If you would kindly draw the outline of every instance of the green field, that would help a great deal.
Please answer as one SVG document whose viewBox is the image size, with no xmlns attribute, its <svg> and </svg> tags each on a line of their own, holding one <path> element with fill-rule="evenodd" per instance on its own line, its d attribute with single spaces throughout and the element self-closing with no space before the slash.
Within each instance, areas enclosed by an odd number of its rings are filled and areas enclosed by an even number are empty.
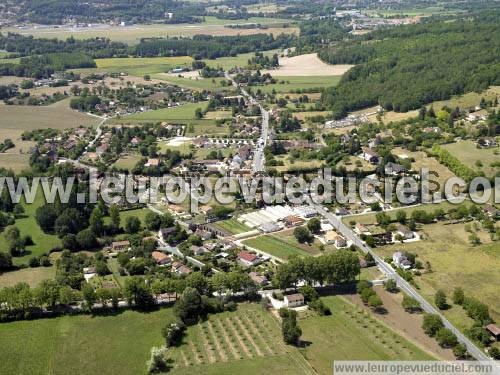
<svg viewBox="0 0 500 375">
<path fill-rule="evenodd" d="M 127 116 L 123 119 L 127 120 L 150 121 L 165 121 L 188 120 L 195 120 L 195 112 L 198 107 L 202 109 L 206 108 L 207 104 L 206 102 L 199 102 L 197 103 L 185 103 L 180 106 L 171 108 L 167 108 L 156 110 L 144 112 Z"/>
<path fill-rule="evenodd" d="M 215 226 L 227 231 L 233 234 L 237 234 L 247 232 L 251 230 L 251 228 L 250 228 L 244 224 L 241 223 L 234 218 L 233 218 L 226 220 L 215 223 Z"/>
<path fill-rule="evenodd" d="M 332 311 L 332 316 L 314 316 L 299 320 L 299 324 L 303 332 L 302 339 L 311 343 L 307 347 L 301 350 L 304 356 L 319 374 L 332 374 L 333 360 L 429 360 L 433 359 L 417 346 L 409 342 L 392 330 L 387 327 L 367 312 L 353 306 L 341 297 L 333 296 L 321 298 Z"/>
<path fill-rule="evenodd" d="M 208 66 L 216 68 L 219 67 L 225 70 L 229 70 L 235 67 L 242 67 L 247 66 L 248 60 L 252 58 L 256 53 L 242 53 L 244 54 L 239 54 L 235 56 L 223 57 L 216 59 L 211 59 L 213 60 L 207 59 L 203 60 Z M 267 51 L 263 51 L 263 56 L 271 56 L 274 54 L 280 52 L 277 50 L 269 50 Z"/>
<path fill-rule="evenodd" d="M 311 246 L 303 244 L 299 244 L 293 235 L 282 232 L 279 234 L 265 235 L 253 238 L 243 241 L 243 244 L 265 252 L 282 259 L 287 259 L 291 256 L 295 255 L 302 256 L 307 256 L 314 255 L 319 253 L 319 249 L 314 245 Z"/>
<path fill-rule="evenodd" d="M 486 149 L 477 148 L 475 143 L 471 141 L 462 141 L 460 142 L 443 145 L 442 147 L 446 149 L 463 163 L 470 168 L 484 172 L 486 176 L 491 177 L 495 176 L 500 170 L 500 166 L 492 167 L 491 164 L 500 162 L 500 150 L 498 147 Z M 477 160 L 481 162 L 482 166 L 478 167 L 476 164 Z"/>
<path fill-rule="evenodd" d="M 498 322 L 500 318 L 500 299 L 498 299 L 498 285 L 500 285 L 500 261 L 499 242 L 492 242 L 488 233 L 481 231 L 477 232 L 482 244 L 478 246 L 472 246 L 468 239 L 469 233 L 465 231 L 465 224 L 444 225 L 443 222 L 424 226 L 420 232 L 424 239 L 420 241 L 392 246 L 379 247 L 375 249 L 378 254 L 384 256 L 392 256 L 393 252 L 397 250 L 409 251 L 417 254 L 422 263 L 430 262 L 433 272 L 429 273 L 424 272 L 421 276 L 415 279 L 420 288 L 421 294 L 433 303 L 435 291 L 442 289 L 451 299 L 451 293 L 455 287 L 462 287 L 467 295 L 473 296 L 489 306 L 491 317 Z M 465 328 L 463 319 L 453 320 L 458 327 Z"/>
<path fill-rule="evenodd" d="M 126 155 L 121 157 L 112 165 L 115 167 L 122 169 L 127 169 L 130 171 L 134 168 L 137 163 L 141 160 L 142 156 L 137 154 L 133 154 L 131 155 Z"/>
<path fill-rule="evenodd" d="M 261 86 L 256 86 L 251 88 L 255 91 L 259 89 L 263 92 L 270 93 L 274 90 L 278 93 L 285 93 L 300 90 L 316 88 L 320 89 L 331 86 L 337 85 L 341 77 L 342 76 L 280 76 L 275 78 L 278 83 Z"/>
<path fill-rule="evenodd" d="M 96 59 L 97 69 L 112 72 L 119 73 L 124 72 L 133 75 L 142 77 L 146 74 L 152 75 L 154 74 L 167 72 L 175 68 L 182 67 L 190 68 L 193 60 L 191 57 L 185 56 L 178 57 L 163 57 L 141 58 L 135 58 L 131 57 L 127 58 L 116 58 Z"/>
<path fill-rule="evenodd" d="M 32 287 L 36 287 L 44 280 L 51 279 L 55 279 L 56 270 L 54 265 L 49 267 L 25 268 L 10 272 L 0 274 L 0 288 L 7 287 L 11 287 L 21 282 L 26 283 Z"/>
<path fill-rule="evenodd" d="M 166 81 L 168 83 L 195 90 L 221 90 L 226 87 L 222 85 L 222 81 L 225 81 L 225 78 L 202 78 L 201 76 L 197 79 L 186 78 L 163 73 L 161 73 L 152 75 L 152 78 Z"/>
<path fill-rule="evenodd" d="M 21 236 L 27 235 L 31 235 L 34 245 L 25 247 L 29 254 L 22 257 L 16 257 L 13 260 L 16 265 L 27 264 L 32 257 L 38 256 L 48 252 L 52 249 L 61 245 L 60 239 L 53 235 L 44 233 L 38 225 L 35 218 L 35 212 L 38 207 L 42 205 L 44 201 L 42 189 L 40 188 L 33 204 L 28 204 L 22 203 L 25 210 L 25 218 L 16 219 L 15 225 L 20 231 Z M 4 238 L 5 232 L 0 233 L 0 251 L 7 252 L 9 250 L 6 242 Z"/>
<path fill-rule="evenodd" d="M 131 311 L 126 311 L 115 316 L 67 316 L 58 318 L 0 324 L 0 345 L 2 349 L 2 364 L 0 373 L 5 374 L 82 374 L 127 374 L 134 375 L 144 373 L 146 361 L 149 359 L 151 347 L 162 345 L 161 328 L 171 313 L 171 309 L 164 309 L 147 314 Z"/>
</svg>

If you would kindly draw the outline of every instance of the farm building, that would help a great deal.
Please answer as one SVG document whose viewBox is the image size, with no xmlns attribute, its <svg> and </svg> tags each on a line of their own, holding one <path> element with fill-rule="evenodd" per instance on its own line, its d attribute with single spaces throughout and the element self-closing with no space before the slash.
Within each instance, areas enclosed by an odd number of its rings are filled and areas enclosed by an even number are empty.
<svg viewBox="0 0 500 375">
<path fill-rule="evenodd" d="M 297 294 L 285 295 L 284 297 L 284 301 L 286 306 L 290 308 L 297 307 L 304 305 L 305 301 L 304 296 L 300 293 L 295 293 Z"/>
</svg>

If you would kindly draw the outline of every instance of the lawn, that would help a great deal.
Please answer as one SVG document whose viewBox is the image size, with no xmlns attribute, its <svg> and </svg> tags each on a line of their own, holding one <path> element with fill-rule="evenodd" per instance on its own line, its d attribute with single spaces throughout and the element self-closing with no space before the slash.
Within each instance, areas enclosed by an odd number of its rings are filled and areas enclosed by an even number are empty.
<svg viewBox="0 0 500 375">
<path fill-rule="evenodd" d="M 392 256 L 393 251 L 400 250 L 410 251 L 417 254 L 422 263 L 430 262 L 433 272 L 425 273 L 415 279 L 419 286 L 422 295 L 432 302 L 436 291 L 441 288 L 450 298 L 454 287 L 462 287 L 466 295 L 473 296 L 488 305 L 493 319 L 497 321 L 500 319 L 500 300 L 498 296 L 498 287 L 500 283 L 500 254 L 498 250 L 500 246 L 500 242 L 491 242 L 489 235 L 483 231 L 476 232 L 483 243 L 478 246 L 472 246 L 468 239 L 469 234 L 465 230 L 465 224 L 444 225 L 443 222 L 424 226 L 420 232 L 424 240 L 416 242 L 376 248 L 376 252 L 383 256 Z M 462 319 L 454 321 L 459 327 L 463 326 Z"/>
<path fill-rule="evenodd" d="M 455 143 L 448 144 L 441 146 L 449 151 L 464 164 L 469 167 L 476 170 L 478 169 L 483 172 L 489 177 L 495 176 L 498 171 L 500 171 L 500 166 L 493 167 L 491 164 L 500 162 L 499 148 L 495 148 L 485 149 L 477 148 L 475 143 L 471 141 L 462 141 Z M 475 163 L 479 161 L 481 165 L 480 167 Z"/>
<path fill-rule="evenodd" d="M 258 89 L 265 93 L 270 93 L 274 91 L 277 93 L 289 93 L 294 91 L 314 89 L 317 92 L 326 87 L 337 85 L 341 77 L 341 76 L 278 76 L 274 78 L 277 80 L 277 84 L 271 84 L 263 86 L 255 86 L 251 88 L 255 91 Z"/>
<path fill-rule="evenodd" d="M 369 313 L 352 305 L 341 297 L 335 296 L 321 298 L 332 311 L 332 316 L 309 316 L 298 321 L 303 333 L 302 340 L 311 343 L 300 351 L 319 374 L 332 374 L 333 360 L 429 360 L 433 359 L 422 350 L 402 337 L 375 318 Z"/>
<path fill-rule="evenodd" d="M 171 309 L 164 309 L 146 314 L 133 311 L 126 311 L 115 316 L 68 316 L 50 319 L 4 323 L 0 324 L 0 345 L 2 349 L 2 374 L 66 374 L 70 373 L 105 374 L 127 374 L 134 375 L 144 373 L 146 361 L 149 359 L 151 347 L 162 345 L 161 328 L 171 313 Z"/>
<path fill-rule="evenodd" d="M 278 323 L 273 316 L 258 305 L 245 303 L 238 305 L 237 312 L 227 312 L 209 316 L 208 320 L 202 322 L 195 326 L 189 327 L 182 344 L 173 350 L 169 357 L 173 362 L 172 374 L 191 374 L 195 373 L 206 374 L 249 374 L 273 372 L 291 374 L 312 374 L 313 372 L 308 364 L 300 354 L 297 349 L 283 344 Z"/>
<path fill-rule="evenodd" d="M 130 155 L 125 155 L 120 157 L 113 165 L 114 167 L 122 169 L 128 169 L 129 171 L 133 169 L 137 163 L 141 160 L 142 156 L 137 154 L 132 154 Z"/>
<path fill-rule="evenodd" d="M 285 231 L 278 234 L 263 235 L 243 241 L 243 244 L 265 252 L 282 259 L 288 259 L 290 256 L 297 255 L 301 257 L 315 255 L 320 253 L 318 244 L 309 245 L 305 244 L 299 244 L 293 235 L 293 231 Z"/>
<path fill-rule="evenodd" d="M 21 236 L 30 235 L 34 243 L 34 245 L 26 247 L 27 255 L 14 258 L 13 260 L 16 265 L 27 264 L 32 257 L 38 256 L 48 252 L 52 249 L 61 245 L 59 238 L 54 235 L 44 233 L 41 229 L 36 221 L 35 216 L 36 209 L 42 205 L 44 201 L 43 192 L 41 188 L 37 192 L 36 198 L 33 204 L 27 204 L 21 201 L 25 211 L 25 217 L 16 220 L 15 225 L 20 231 Z M 4 237 L 5 231 L 0 234 L 0 251 L 8 252 L 8 247 Z"/>
<path fill-rule="evenodd" d="M 227 220 L 217 222 L 214 224 L 215 226 L 229 232 L 233 234 L 238 234 L 246 232 L 253 230 L 245 225 L 246 224 L 241 223 L 234 218 L 232 218 Z"/>
<path fill-rule="evenodd" d="M 25 268 L 10 272 L 0 274 L 0 288 L 7 287 L 11 287 L 21 282 L 26 283 L 32 287 L 36 287 L 44 280 L 51 279 L 55 279 L 56 270 L 54 265 L 49 267 Z"/>
</svg>

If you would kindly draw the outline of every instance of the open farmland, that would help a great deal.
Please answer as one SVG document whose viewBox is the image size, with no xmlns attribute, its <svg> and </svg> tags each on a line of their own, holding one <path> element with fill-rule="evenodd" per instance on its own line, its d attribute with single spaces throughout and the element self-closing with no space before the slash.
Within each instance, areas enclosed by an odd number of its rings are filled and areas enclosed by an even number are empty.
<svg viewBox="0 0 500 375">
<path fill-rule="evenodd" d="M 235 67 L 242 67 L 247 66 L 248 60 L 255 56 L 255 53 L 251 52 L 249 53 L 245 53 L 234 56 L 221 57 L 216 59 L 207 59 L 203 60 L 207 66 L 215 68 L 219 67 L 225 70 L 229 70 Z M 270 50 L 266 51 L 262 51 L 263 56 L 271 56 L 274 54 L 280 52 L 277 50 Z"/>
<path fill-rule="evenodd" d="M 498 242 L 492 242 L 488 234 L 483 231 L 476 232 L 483 244 L 473 247 L 468 240 L 469 233 L 465 231 L 465 224 L 444 225 L 444 223 L 438 223 L 423 226 L 421 233 L 424 240 L 416 242 L 376 248 L 375 251 L 381 256 L 392 256 L 393 251 L 400 250 L 414 252 L 423 263 L 430 262 L 433 273 L 424 273 L 415 280 L 420 287 L 420 291 L 429 301 L 433 301 L 435 292 L 440 289 L 446 292 L 449 297 L 456 286 L 464 289 L 466 295 L 473 296 L 488 305 L 493 319 L 498 321 L 500 317 L 500 301 L 498 297 L 498 286 L 500 282 L 500 275 L 498 271 L 500 264 L 500 255 L 498 251 Z M 458 319 L 453 322 L 464 329 L 464 323 Z"/>
<path fill-rule="evenodd" d="M 251 374 L 269 372 L 292 374 L 314 374 L 308 363 L 300 354 L 297 349 L 283 344 L 276 320 L 268 313 L 255 304 L 240 304 L 236 312 L 227 312 L 209 316 L 207 320 L 189 328 L 182 344 L 174 349 L 171 355 L 174 367 L 171 373 L 176 375 L 197 373 L 206 374 Z"/>
<path fill-rule="evenodd" d="M 90 27 L 68 27 L 52 28 L 48 27 L 42 28 L 4 28 L 0 29 L 3 32 L 15 32 L 24 35 L 32 35 L 36 38 L 51 38 L 66 39 L 72 36 L 77 39 L 85 39 L 105 36 L 112 40 L 131 44 L 135 44 L 139 42 L 141 38 L 163 38 L 177 36 L 182 36 L 191 37 L 198 34 L 213 35 L 236 35 L 269 34 L 278 35 L 284 33 L 298 33 L 298 28 L 294 27 L 283 27 L 283 24 L 290 22 L 287 20 L 268 18 L 252 17 L 246 20 L 223 20 L 212 17 L 205 17 L 205 22 L 194 24 L 152 24 L 148 25 L 144 24 L 140 24 L 129 26 L 119 26 L 97 25 Z M 238 29 L 225 27 L 225 25 L 234 24 L 244 24 L 246 23 L 258 23 L 270 25 L 267 29 L 249 28 Z"/>
<path fill-rule="evenodd" d="M 164 73 L 159 73 L 151 76 L 156 79 L 168 82 L 168 83 L 195 90 L 220 90 L 224 88 L 222 82 L 225 81 L 225 78 L 204 78 L 200 76 L 190 76 L 189 78 L 187 73 L 176 74 Z"/>
<path fill-rule="evenodd" d="M 177 57 L 163 57 L 141 58 L 135 58 L 131 57 L 125 58 L 114 58 L 98 59 L 96 60 L 97 70 L 119 73 L 124 72 L 133 75 L 141 77 L 147 74 L 151 75 L 154 74 L 167 72 L 173 69 L 182 67 L 186 68 L 191 67 L 192 58 L 187 56 L 181 56 Z"/>
<path fill-rule="evenodd" d="M 214 225 L 219 228 L 223 230 L 227 231 L 233 234 L 237 234 L 247 232 L 252 230 L 251 228 L 240 222 L 233 218 L 230 219 L 216 222 Z"/>
<path fill-rule="evenodd" d="M 69 99 L 68 99 L 46 106 L 12 106 L 0 105 L 0 129 L 15 129 L 30 130 L 48 128 L 58 129 L 75 128 L 81 125 L 90 127 L 96 125 L 100 122 L 99 118 L 75 111 L 69 108 Z"/>
<path fill-rule="evenodd" d="M 17 270 L 10 272 L 0 273 L 0 288 L 6 287 L 10 287 L 14 286 L 19 283 L 27 283 L 31 287 L 35 287 L 39 285 L 43 280 L 54 279 L 56 274 L 55 266 L 48 267 L 26 268 Z"/>
<path fill-rule="evenodd" d="M 332 316 L 317 316 L 307 317 L 298 321 L 303 333 L 302 339 L 311 344 L 300 350 L 319 374 L 332 374 L 332 364 L 334 360 L 388 360 L 396 358 L 400 360 L 432 360 L 431 356 L 415 345 L 411 343 L 383 324 L 370 313 L 357 308 L 338 296 L 322 297 L 323 302 L 332 310 Z"/>
<path fill-rule="evenodd" d="M 207 102 L 201 102 L 199 103 L 186 103 L 181 105 L 181 106 L 156 110 L 148 111 L 136 114 L 129 115 L 123 118 L 127 120 L 150 121 L 165 121 L 186 120 L 190 120 L 195 118 L 195 112 L 197 108 L 205 109 Z"/>
<path fill-rule="evenodd" d="M 323 88 L 337 85 L 340 79 L 340 76 L 322 76 L 318 75 L 316 76 L 276 76 L 277 83 L 263 86 L 254 86 L 251 88 L 255 91 L 259 89 L 265 93 L 269 93 L 273 92 L 280 93 L 286 93 L 295 92 L 303 90 L 320 92 Z M 274 72 L 270 73 L 274 76 Z"/>
<path fill-rule="evenodd" d="M 442 147 L 446 149 L 464 164 L 470 168 L 484 172 L 486 176 L 493 176 L 500 171 L 500 165 L 496 166 L 492 166 L 493 163 L 498 163 L 500 160 L 499 152 L 500 152 L 499 148 L 495 148 L 485 149 L 477 148 L 475 143 L 471 141 L 463 141 L 444 145 Z M 478 160 L 482 166 L 477 165 Z"/>
<path fill-rule="evenodd" d="M 160 345 L 165 341 L 161 336 L 161 328 L 171 313 L 171 309 L 164 309 L 149 313 L 141 313 L 133 311 L 126 311 L 116 314 L 97 316 L 84 315 L 8 323 L 1 323 L 0 328 L 0 344 L 2 348 L 2 374 L 66 374 L 71 373 L 114 374 L 118 373 L 134 375 L 144 373 L 145 361 L 149 359 L 151 347 Z"/>
<path fill-rule="evenodd" d="M 263 71 L 263 73 L 269 73 L 275 76 L 283 76 L 287 77 L 294 76 L 341 76 L 350 69 L 353 65 L 333 65 L 325 63 L 318 58 L 317 54 L 313 53 L 314 54 L 307 54 L 290 57 L 283 57 L 279 59 L 280 68 L 276 69 Z"/>
</svg>

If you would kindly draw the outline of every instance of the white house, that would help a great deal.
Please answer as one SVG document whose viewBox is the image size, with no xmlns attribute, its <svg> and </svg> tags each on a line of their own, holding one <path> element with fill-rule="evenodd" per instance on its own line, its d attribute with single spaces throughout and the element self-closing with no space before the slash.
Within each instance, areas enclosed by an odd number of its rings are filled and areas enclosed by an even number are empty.
<svg viewBox="0 0 500 375">
<path fill-rule="evenodd" d="M 297 294 L 285 295 L 284 297 L 284 301 L 286 306 L 290 308 L 297 307 L 304 305 L 305 302 L 304 297 L 301 293 L 295 293 Z"/>
</svg>

